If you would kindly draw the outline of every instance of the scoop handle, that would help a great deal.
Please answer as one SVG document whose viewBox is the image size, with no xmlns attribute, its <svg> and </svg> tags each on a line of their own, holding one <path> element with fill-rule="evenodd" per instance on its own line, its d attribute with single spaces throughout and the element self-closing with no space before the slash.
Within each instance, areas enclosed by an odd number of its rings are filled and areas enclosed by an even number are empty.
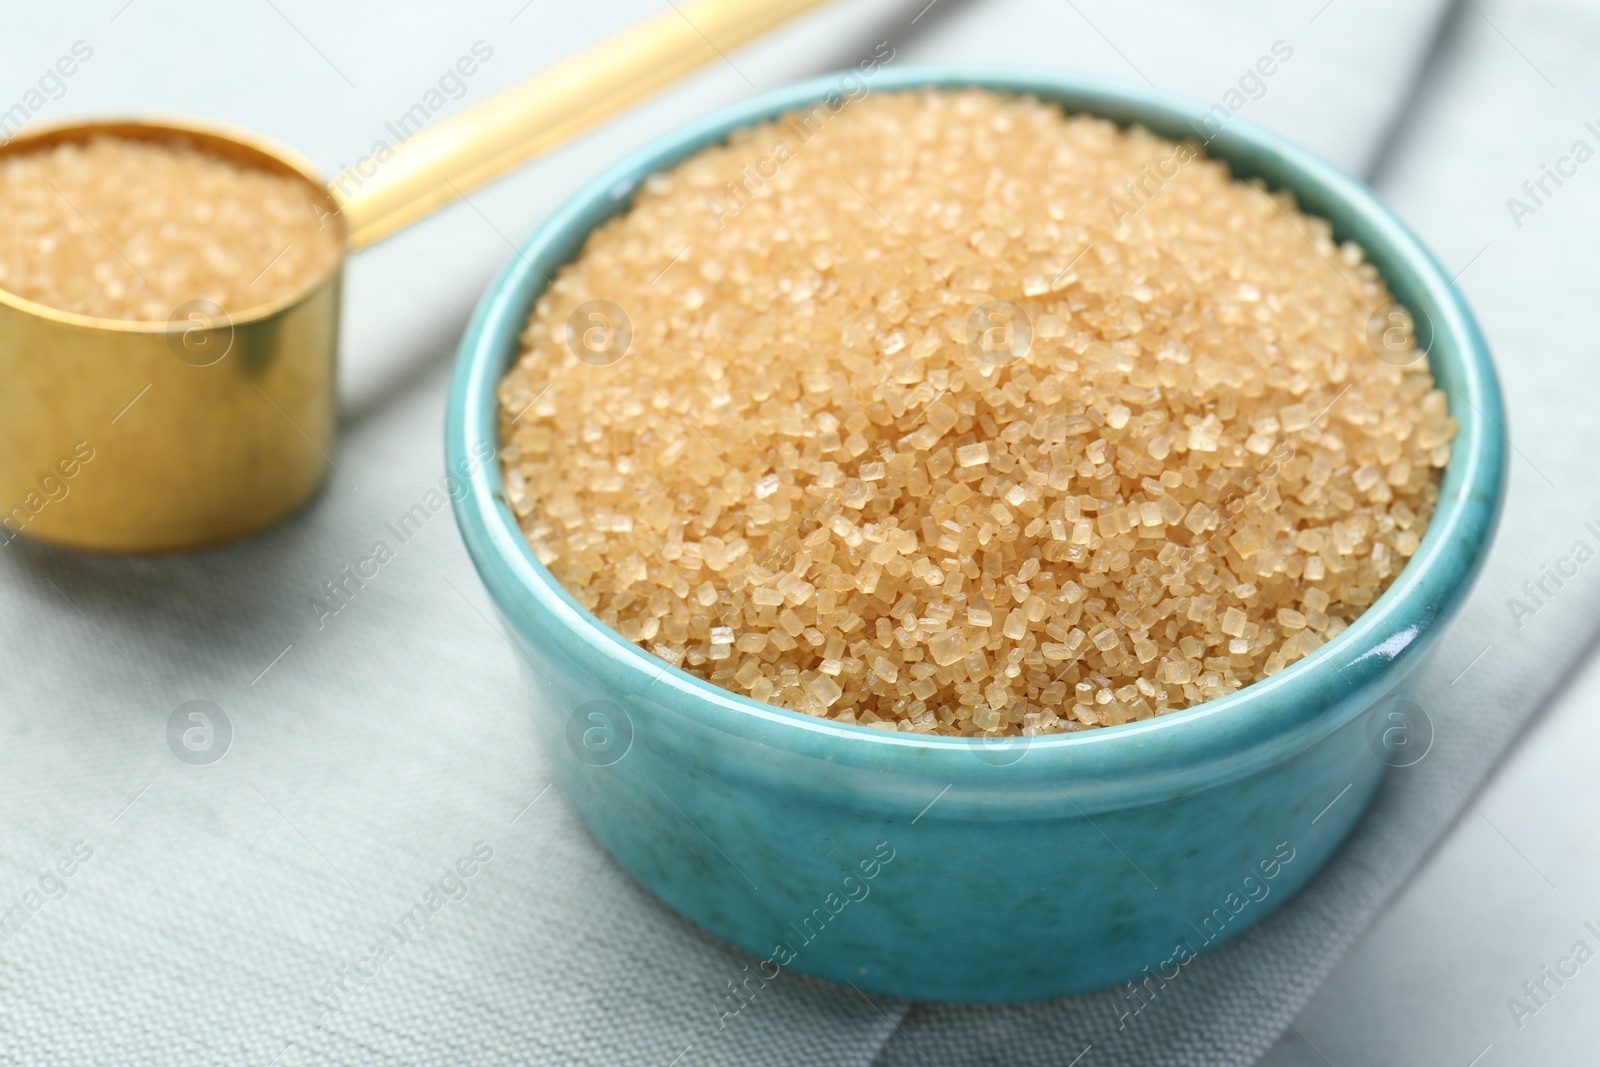
<svg viewBox="0 0 1600 1067">
<path fill-rule="evenodd" d="M 366 160 L 330 180 L 329 189 L 341 206 L 351 250 L 368 246 L 574 136 L 663 87 L 827 0 L 680 0 L 660 14 L 603 41 L 408 139 L 383 161 Z"/>
</svg>

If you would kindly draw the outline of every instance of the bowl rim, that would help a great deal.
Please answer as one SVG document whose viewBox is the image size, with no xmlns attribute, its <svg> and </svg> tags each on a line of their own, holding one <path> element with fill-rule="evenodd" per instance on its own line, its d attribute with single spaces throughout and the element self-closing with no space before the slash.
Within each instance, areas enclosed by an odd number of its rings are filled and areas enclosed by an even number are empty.
<svg viewBox="0 0 1600 1067">
<path fill-rule="evenodd" d="M 1484 338 L 1446 271 L 1370 188 L 1302 148 L 1243 119 L 1231 116 L 1205 144 L 1205 154 L 1293 193 L 1307 211 L 1328 218 L 1342 237 L 1354 230 L 1398 297 L 1426 311 L 1432 322 L 1429 362 L 1459 424 L 1433 517 L 1417 552 L 1381 596 L 1339 636 L 1281 671 L 1226 696 L 1147 720 L 1026 740 L 1027 758 L 1003 769 L 1043 781 L 1121 782 L 1125 801 L 1173 788 L 1172 776 L 1187 771 L 1214 781 L 1218 764 L 1231 776 L 1294 753 L 1350 722 L 1377 696 L 1409 673 L 1461 603 L 1488 550 L 1505 490 L 1504 408 Z M 517 340 L 533 301 L 599 223 L 625 209 L 644 178 L 743 128 L 840 93 L 852 70 L 812 77 L 717 111 L 646 144 L 582 186 L 542 223 L 497 275 L 475 310 L 461 344 L 447 408 L 446 459 L 452 471 L 465 471 L 466 492 L 453 500 L 457 521 L 470 555 L 498 608 L 515 625 L 520 612 L 540 622 L 540 638 L 560 654 L 614 671 L 614 689 L 688 717 L 704 728 L 836 762 L 915 769 L 931 778 L 944 774 L 986 766 L 970 759 L 973 738 L 894 732 L 824 719 L 754 701 L 676 668 L 619 635 L 576 601 L 535 557 L 505 500 L 500 464 L 469 460 L 486 442 L 499 456 L 497 385 L 517 353 Z M 1073 113 L 1088 113 L 1177 137 L 1216 110 L 1154 89 L 1047 69 L 922 66 L 886 70 L 866 79 L 870 91 L 972 87 L 1035 96 Z"/>
</svg>

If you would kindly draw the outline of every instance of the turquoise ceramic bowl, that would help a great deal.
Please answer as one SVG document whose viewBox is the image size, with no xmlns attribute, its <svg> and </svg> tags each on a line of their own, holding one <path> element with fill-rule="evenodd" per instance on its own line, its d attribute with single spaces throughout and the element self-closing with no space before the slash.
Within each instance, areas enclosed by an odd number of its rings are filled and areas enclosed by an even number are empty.
<svg viewBox="0 0 1600 1067">
<path fill-rule="evenodd" d="M 791 86 L 713 115 L 648 145 L 587 185 L 538 230 L 487 291 L 466 333 L 449 401 L 447 447 L 451 469 L 472 472 L 455 512 L 471 557 L 536 674 L 528 707 L 570 798 L 615 860 L 671 908 L 753 956 L 749 971 L 770 977 L 792 969 L 892 996 L 959 1002 L 1025 1001 L 1077 993 L 1156 973 L 1172 979 L 1189 959 L 1261 920 L 1315 874 L 1360 815 L 1407 730 L 1413 754 L 1423 747 L 1425 722 L 1401 697 L 1462 600 L 1487 549 L 1503 494 L 1502 406 L 1484 340 L 1446 273 L 1369 189 L 1301 149 L 1241 120 L 1230 120 L 1206 148 L 1236 171 L 1284 189 L 1366 249 L 1400 299 L 1432 327 L 1430 361 L 1461 425 L 1435 517 L 1417 554 L 1387 592 L 1347 630 L 1310 657 L 1229 697 L 1152 720 L 994 748 L 951 737 L 891 734 L 761 705 L 666 665 L 610 630 L 574 601 L 533 556 L 504 500 L 498 465 L 473 460 L 498 444 L 495 386 L 517 354 L 517 337 L 540 290 L 600 222 L 624 210 L 644 178 L 745 126 L 824 99 L 840 85 L 833 75 Z M 1181 139 L 1196 138 L 1203 107 L 1145 89 L 1052 72 L 927 68 L 880 72 L 871 89 L 973 85 L 1024 93 Z"/>
</svg>

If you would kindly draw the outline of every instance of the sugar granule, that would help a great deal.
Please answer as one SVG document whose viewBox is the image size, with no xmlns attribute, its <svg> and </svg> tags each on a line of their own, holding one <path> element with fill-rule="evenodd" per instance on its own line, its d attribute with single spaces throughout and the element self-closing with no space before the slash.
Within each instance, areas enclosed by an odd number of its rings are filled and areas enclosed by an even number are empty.
<svg viewBox="0 0 1600 1067">
<path fill-rule="evenodd" d="M 237 164 L 182 141 L 148 141 L 100 135 L 81 143 L 65 142 L 37 150 L 0 155 L 0 288 L 48 307 L 95 317 L 142 321 L 166 321 L 183 302 L 207 299 L 233 315 L 295 294 L 326 274 L 342 253 L 336 230 L 319 219 L 313 192 L 303 179 Z"/>
<path fill-rule="evenodd" d="M 1143 719 L 1229 694 L 1318 649 L 1371 604 L 1419 547 L 1456 426 L 1409 334 L 1375 357 L 1369 324 L 1402 321 L 1377 271 L 1286 195 L 1233 179 L 1224 165 L 1149 132 L 986 91 L 928 91 L 868 96 L 832 114 L 793 116 L 745 130 L 645 183 L 630 211 L 598 228 L 538 301 L 499 396 L 507 497 L 540 560 L 604 622 L 668 662 L 762 702 L 883 729 L 953 734 L 1047 734 Z"/>
</svg>

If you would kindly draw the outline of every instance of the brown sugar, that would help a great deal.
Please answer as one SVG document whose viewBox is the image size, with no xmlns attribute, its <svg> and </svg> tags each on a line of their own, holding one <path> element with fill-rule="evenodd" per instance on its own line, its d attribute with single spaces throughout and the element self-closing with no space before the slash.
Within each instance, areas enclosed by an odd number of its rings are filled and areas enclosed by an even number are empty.
<svg viewBox="0 0 1600 1067">
<path fill-rule="evenodd" d="M 207 299 L 232 314 L 296 294 L 332 269 L 342 251 L 335 228 L 320 222 L 305 180 L 244 166 L 184 143 L 97 136 L 83 143 L 64 142 L 41 150 L 0 155 L 0 289 L 59 310 L 112 319 L 166 322 L 179 304 Z"/>
<path fill-rule="evenodd" d="M 1047 734 L 1147 718 L 1231 693 L 1315 651 L 1370 605 L 1418 549 L 1456 426 L 1409 333 L 1376 357 L 1368 324 L 1405 321 L 1375 269 L 1287 196 L 1241 181 L 1191 147 L 1035 101 L 971 89 L 867 96 L 833 113 L 761 124 L 647 181 L 630 212 L 601 226 L 538 301 L 522 338 L 524 351 L 500 387 L 507 497 L 540 560 L 600 620 L 664 660 L 738 693 L 812 715 L 904 731 L 955 734 Z"/>
</svg>

